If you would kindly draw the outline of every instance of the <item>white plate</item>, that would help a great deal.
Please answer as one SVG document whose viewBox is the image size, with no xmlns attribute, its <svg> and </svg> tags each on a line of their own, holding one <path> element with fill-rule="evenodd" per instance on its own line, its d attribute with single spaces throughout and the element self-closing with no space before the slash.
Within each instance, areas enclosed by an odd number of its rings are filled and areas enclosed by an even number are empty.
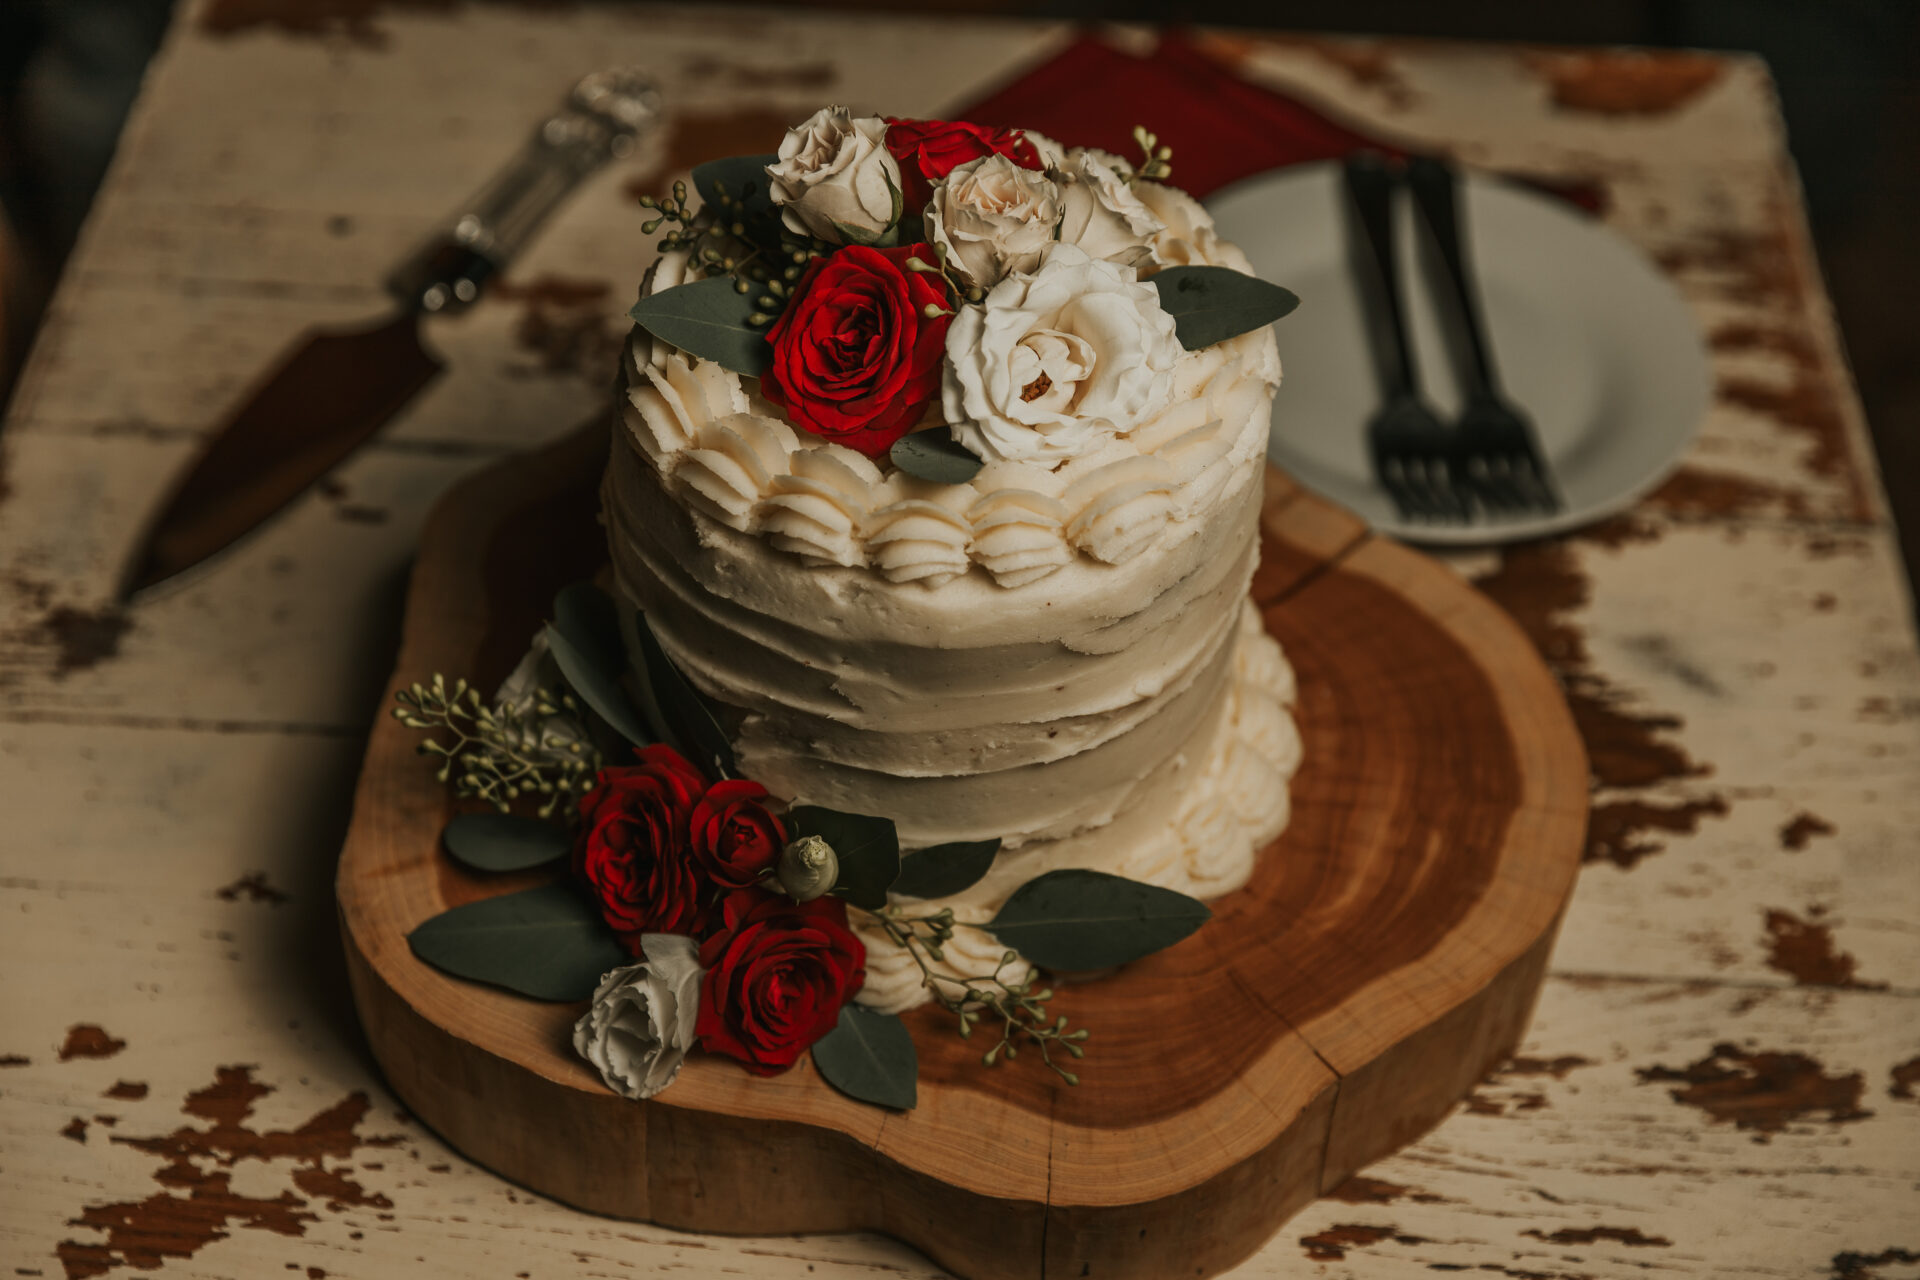
<svg viewBox="0 0 1920 1280">
<path fill-rule="evenodd" d="M 1624 508 L 1663 479 L 1680 460 L 1710 404 L 1710 371 L 1699 327 L 1673 287 L 1641 253 L 1606 227 L 1552 198 L 1474 174 L 1462 182 L 1465 236 L 1499 375 L 1510 397 L 1530 415 L 1567 507 L 1553 516 L 1495 519 L 1462 527 L 1403 521 L 1370 473 L 1364 427 L 1380 400 L 1351 271 L 1339 165 L 1314 164 L 1273 171 L 1239 183 L 1208 201 L 1222 235 L 1243 247 L 1258 274 L 1297 293 L 1301 306 L 1276 326 L 1284 373 L 1274 407 L 1268 456 L 1297 479 L 1395 536 L 1432 545 L 1474 545 L 1535 537 L 1577 527 Z M 1414 247 L 1412 199 L 1404 194 L 1396 201 L 1402 282 L 1419 370 L 1429 401 L 1447 418 L 1461 400 Z"/>
</svg>

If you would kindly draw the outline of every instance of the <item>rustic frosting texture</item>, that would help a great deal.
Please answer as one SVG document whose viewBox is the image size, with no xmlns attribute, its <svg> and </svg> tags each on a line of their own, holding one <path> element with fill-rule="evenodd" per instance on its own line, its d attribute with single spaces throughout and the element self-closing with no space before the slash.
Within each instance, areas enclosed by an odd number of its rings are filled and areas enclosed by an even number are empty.
<svg viewBox="0 0 1920 1280">
<path fill-rule="evenodd" d="M 1273 336 L 1264 329 L 1174 359 L 1165 403 L 1095 447 L 1061 460 L 994 458 L 966 484 L 936 485 L 790 427 L 747 380 L 636 332 L 628 347 L 603 502 L 617 592 L 644 613 L 667 654 L 723 712 L 742 771 L 785 799 L 892 818 L 906 851 L 948 841 L 1001 838 L 1003 849 L 983 881 L 948 901 L 960 922 L 984 923 L 1018 886 L 1050 869 L 1089 867 L 1211 898 L 1244 884 L 1258 851 L 1284 827 L 1299 744 L 1291 719 L 1292 673 L 1245 598 L 1256 561 L 1269 405 L 1280 375 Z M 860 1002 L 895 1011 L 926 999 L 920 968 L 877 930 L 864 930 L 869 972 Z M 1005 948 L 982 931 L 963 928 L 946 953 L 949 970 L 989 974 Z M 649 281 L 684 279 L 685 263 L 666 259 Z M 1170 205 L 1167 230 L 1197 235 Z"/>
</svg>

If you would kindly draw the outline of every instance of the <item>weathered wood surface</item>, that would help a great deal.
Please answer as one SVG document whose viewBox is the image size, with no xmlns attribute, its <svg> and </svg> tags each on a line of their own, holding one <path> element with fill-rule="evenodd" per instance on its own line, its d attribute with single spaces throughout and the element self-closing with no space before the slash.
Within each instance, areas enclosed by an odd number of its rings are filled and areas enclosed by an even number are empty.
<svg viewBox="0 0 1920 1280">
<path fill-rule="evenodd" d="M 345 993 L 330 886 L 354 775 L 390 658 L 405 567 L 429 502 L 474 465 L 568 429 L 599 398 L 608 339 L 645 250 L 626 189 L 832 97 L 908 113 L 937 111 L 1056 48 L 1067 31 L 1024 26 L 552 6 L 203 3 L 183 5 L 0 434 L 0 812 L 0 1258 L 14 1275 L 294 1275 L 939 1274 L 910 1250 L 876 1236 L 740 1239 L 688 1235 L 587 1216 L 519 1190 L 462 1161 L 397 1110 L 365 1055 Z M 1664 262 L 1712 337 L 1720 395 L 1684 470 L 1630 515 L 1566 539 L 1456 561 L 1518 619 L 1561 676 L 1594 760 L 1596 824 L 1523 1054 L 1432 1134 L 1301 1213 L 1239 1275 L 1644 1275 L 1911 1277 L 1920 1269 L 1920 889 L 1910 852 L 1920 805 L 1920 657 L 1870 454 L 1809 247 L 1765 68 L 1745 59 L 1549 55 L 1500 47 L 1265 40 L 1235 44 L 1246 73 L 1493 165 L 1602 179 L 1613 224 Z M 366 315 L 388 260 L 500 160 L 574 75 L 619 56 L 657 67 L 676 111 L 675 126 L 581 194 L 511 276 L 523 289 L 434 328 L 453 368 L 387 437 L 212 575 L 122 620 L 99 607 L 139 522 L 194 439 L 265 361 L 307 324 Z"/>
<path fill-rule="evenodd" d="M 373 725 L 336 884 L 352 992 L 372 1049 L 394 1093 L 465 1156 L 577 1208 L 670 1226 L 731 1231 L 878 1229 L 977 1280 L 1096 1274 L 1116 1279 L 1215 1274 L 1255 1253 L 1292 1214 L 1353 1172 L 1424 1134 L 1517 1049 L 1579 861 L 1588 807 L 1587 759 L 1557 686 L 1511 619 L 1434 561 L 1365 531 L 1354 518 L 1269 469 L 1254 600 L 1301 680 L 1295 721 L 1317 748 L 1292 781 L 1290 826 L 1197 936 L 1110 979 L 1074 988 L 1054 1008 L 1099 1034 L 1075 1088 L 1030 1063 L 990 1072 L 934 1007 L 908 1014 L 921 1065 L 917 1107 L 897 1115 L 849 1102 L 803 1062 L 771 1084 L 710 1056 L 690 1060 L 669 1092 L 642 1106 L 617 1098 L 568 1047 L 578 1007 L 530 1001 L 440 975 L 411 955 L 405 936 L 451 906 L 526 884 L 459 871 L 439 849 L 452 802 L 417 757 L 418 734 L 387 718 Z M 538 453 L 514 455 L 463 482 L 437 504 L 420 541 L 391 696 L 428 671 L 465 671 L 492 683 L 510 667 L 556 588 L 605 564 L 594 505 L 608 433 L 597 423 Z M 773 1166 L 791 1180 L 778 1196 L 747 1191 Z M 509 550 L 545 544 L 554 554 L 534 560 Z"/>
</svg>

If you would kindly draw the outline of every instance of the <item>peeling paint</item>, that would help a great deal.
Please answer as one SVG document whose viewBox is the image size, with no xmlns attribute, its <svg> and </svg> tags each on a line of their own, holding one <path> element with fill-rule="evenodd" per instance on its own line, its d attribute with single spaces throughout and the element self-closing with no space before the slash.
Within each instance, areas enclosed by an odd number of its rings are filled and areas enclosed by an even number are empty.
<svg viewBox="0 0 1920 1280">
<path fill-rule="evenodd" d="M 1336 1187 L 1322 1195 L 1322 1199 L 1351 1204 L 1389 1204 L 1404 1198 L 1416 1203 L 1444 1203 L 1445 1198 L 1400 1184 L 1356 1174 L 1349 1177 Z"/>
<path fill-rule="evenodd" d="M 517 303 L 522 307 L 513 332 L 516 348 L 534 357 L 534 363 L 510 366 L 509 372 L 524 376 L 578 376 L 600 387 L 614 376 L 623 342 L 624 326 L 614 324 L 609 312 L 613 288 L 609 280 L 575 278 L 544 274 L 523 282 L 498 281 L 487 296 L 494 301 Z"/>
<path fill-rule="evenodd" d="M 118 1082 L 106 1091 L 103 1096 L 118 1100 L 137 1101 L 146 1098 L 149 1092 L 149 1087 L 145 1082 L 123 1081 Z"/>
<path fill-rule="evenodd" d="M 289 900 L 289 895 L 270 884 L 264 871 L 249 872 L 231 883 L 215 891 L 217 896 L 225 901 L 234 902 L 244 896 L 251 902 L 266 902 L 277 906 Z"/>
<path fill-rule="evenodd" d="M 1885 989 L 1886 983 L 1861 982 L 1856 976 L 1857 962 L 1851 954 L 1836 949 L 1830 925 L 1818 919 L 1804 919 L 1783 910 L 1770 909 L 1765 912 L 1765 928 L 1769 945 L 1768 967 L 1788 975 L 1799 985 L 1838 987 L 1856 989 Z M 1824 914 L 1818 907 L 1808 911 L 1810 918 Z"/>
<path fill-rule="evenodd" d="M 133 626 L 132 619 L 116 608 L 107 605 L 93 611 L 63 604 L 45 614 L 31 632 L 34 642 L 53 647 L 57 653 L 53 675 L 62 678 L 77 671 L 89 669 L 118 655 L 121 641 Z"/>
<path fill-rule="evenodd" d="M 314 1202 L 324 1201 L 328 1213 L 358 1207 L 392 1208 L 392 1201 L 345 1176 L 345 1167 L 328 1168 L 325 1161 L 347 1159 L 362 1147 L 394 1146 L 398 1137 L 361 1137 L 357 1129 L 372 1108 L 366 1094 L 357 1092 L 315 1115 L 294 1130 L 256 1131 L 245 1126 L 256 1102 L 274 1090 L 254 1080 L 250 1066 L 219 1067 L 212 1085 L 186 1095 L 181 1112 L 211 1123 L 205 1127 L 183 1126 L 170 1133 L 148 1137 L 113 1136 L 110 1141 L 167 1160 L 153 1176 L 163 1189 L 145 1199 L 88 1206 L 67 1224 L 102 1232 L 103 1240 L 64 1240 L 55 1249 L 69 1280 L 85 1280 L 120 1267 L 153 1270 L 170 1258 L 188 1258 L 211 1241 L 226 1238 L 234 1226 L 299 1237 L 319 1216 Z M 293 1185 L 272 1197 L 242 1195 L 231 1188 L 231 1168 L 242 1160 L 299 1162 L 288 1174 Z"/>
<path fill-rule="evenodd" d="M 1816 815 L 1802 811 L 1780 829 L 1780 841 L 1784 849 L 1795 852 L 1804 850 L 1815 836 L 1829 836 L 1835 834 L 1836 829 L 1831 823 Z"/>
<path fill-rule="evenodd" d="M 1832 1280 L 1882 1280 L 1879 1268 L 1892 1264 L 1909 1264 L 1920 1263 L 1920 1253 L 1903 1248 L 1888 1248 L 1872 1255 L 1856 1252 L 1843 1252 L 1833 1256 L 1831 1274 Z"/>
<path fill-rule="evenodd" d="M 1745 1051 L 1729 1043 L 1720 1043 L 1706 1056 L 1680 1069 L 1658 1066 L 1635 1069 L 1640 1083 L 1676 1083 L 1684 1086 L 1668 1091 L 1676 1102 L 1699 1108 L 1715 1122 L 1730 1122 L 1740 1129 L 1754 1132 L 1758 1142 L 1785 1129 L 1789 1123 L 1823 1113 L 1829 1125 L 1857 1121 L 1873 1114 L 1859 1107 L 1865 1083 L 1860 1072 L 1830 1077 L 1816 1060 L 1794 1052 Z"/>
<path fill-rule="evenodd" d="M 1889 1095 L 1896 1099 L 1912 1099 L 1916 1097 L 1915 1085 L 1920 1083 L 1920 1055 L 1891 1067 L 1890 1076 Z"/>
<path fill-rule="evenodd" d="M 1315 1261 L 1336 1261 L 1345 1258 L 1347 1249 L 1368 1246 L 1386 1240 L 1405 1245 L 1416 1245 L 1426 1243 L 1424 1238 L 1400 1233 L 1396 1227 L 1364 1224 L 1337 1224 L 1318 1233 L 1300 1238 L 1307 1257 Z"/>
<path fill-rule="evenodd" d="M 109 1058 L 125 1049 L 126 1041 L 112 1037 L 101 1027 L 95 1024 L 75 1024 L 69 1028 L 66 1038 L 59 1051 L 59 1060 L 64 1062 L 77 1057 L 92 1058 Z"/>
<path fill-rule="evenodd" d="M 1724 59 L 1712 55 L 1686 52 L 1652 52 L 1610 50 L 1594 52 L 1539 52 L 1526 55 L 1522 63 L 1545 82 L 1552 105 L 1562 111 L 1615 117 L 1665 115 L 1680 109 L 1718 81 L 1724 71 Z"/>
<path fill-rule="evenodd" d="M 1549 1075 L 1556 1080 L 1563 1080 L 1574 1069 L 1595 1065 L 1592 1059 L 1576 1055 L 1564 1055 L 1549 1059 L 1517 1055 L 1497 1071 L 1499 1076 L 1517 1075 L 1522 1076 Z"/>
<path fill-rule="evenodd" d="M 1640 791 L 1710 773 L 1710 768 L 1664 736 L 1683 727 L 1678 715 L 1627 709 L 1628 695 L 1594 670 L 1582 630 L 1570 617 L 1591 600 L 1591 581 L 1578 564 L 1574 540 L 1526 544 L 1505 550 L 1500 567 L 1475 579 L 1475 585 L 1513 616 L 1557 675 L 1588 752 L 1594 788 L 1599 791 Z M 1647 796 L 1610 796 L 1595 803 L 1590 814 L 1585 861 L 1607 861 L 1626 870 L 1665 847 L 1658 835 L 1693 833 L 1705 817 L 1727 815 L 1728 801 L 1717 794 L 1683 799 Z M 1580 534 L 1576 540 L 1614 546 L 1647 540 L 1655 535 L 1629 521 L 1611 521 Z"/>
<path fill-rule="evenodd" d="M 665 141 L 665 156 L 656 171 L 629 181 L 623 190 L 632 198 L 666 195 L 674 176 L 686 173 L 699 163 L 726 156 L 772 153 L 790 126 L 798 122 L 793 111 L 768 107 L 740 107 L 714 111 L 686 110 L 674 114 Z"/>
<path fill-rule="evenodd" d="M 1547 1235 L 1536 1229 L 1526 1231 L 1521 1234 L 1549 1243 L 1561 1245 L 1590 1244 L 1606 1241 L 1637 1247 L 1670 1247 L 1672 1242 L 1665 1237 L 1645 1234 L 1638 1229 L 1606 1226 L 1597 1226 L 1590 1228 L 1561 1228 Z"/>
</svg>

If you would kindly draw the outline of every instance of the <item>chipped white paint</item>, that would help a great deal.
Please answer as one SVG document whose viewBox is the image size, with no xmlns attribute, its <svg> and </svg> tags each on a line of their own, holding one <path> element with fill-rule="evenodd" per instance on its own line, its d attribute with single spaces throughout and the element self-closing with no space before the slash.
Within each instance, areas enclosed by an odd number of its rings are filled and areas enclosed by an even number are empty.
<svg viewBox="0 0 1920 1280">
<path fill-rule="evenodd" d="M 593 1218 L 535 1198 L 466 1163 L 397 1113 L 360 1048 L 340 970 L 329 884 L 363 732 L 385 671 L 403 571 L 430 501 L 465 470 L 568 429 L 595 407 L 603 388 L 572 370 L 548 371 L 515 337 L 527 306 L 500 300 L 429 328 L 450 369 L 378 442 L 211 573 L 141 608 L 109 660 L 55 644 L 50 615 L 96 608 L 164 481 L 248 380 L 305 327 L 377 314 L 380 272 L 510 151 L 529 122 L 581 71 L 619 58 L 648 62 L 681 115 L 807 110 L 827 96 L 910 114 L 937 112 L 1060 47 L 1057 27 L 613 8 L 399 7 L 371 18 L 384 43 L 205 31 L 184 5 L 21 384 L 0 447 L 9 495 L 0 508 L 0 990 L 0 1259 L 20 1274 L 82 1274 L 104 1231 L 74 1222 L 86 1209 L 155 1197 L 164 1157 L 109 1140 L 211 1126 L 181 1106 L 222 1068 L 252 1063 L 253 1131 L 288 1130 L 361 1091 L 372 1106 L 354 1133 L 397 1142 L 319 1161 L 238 1159 L 232 1195 L 295 1198 L 313 1217 L 296 1236 L 234 1222 L 191 1255 L 157 1258 L 158 1275 L 937 1275 L 907 1248 L 877 1237 L 752 1240 L 699 1237 Z M 1490 46 L 1389 46 L 1366 77 L 1312 43 L 1258 42 L 1242 49 L 1247 73 L 1491 166 L 1607 181 L 1610 223 L 1663 259 L 1719 347 L 1722 396 L 1689 463 L 1692 487 L 1670 488 L 1608 536 L 1455 563 L 1585 655 L 1558 654 L 1575 691 L 1629 722 L 1599 801 L 1642 853 L 1583 872 L 1519 1071 L 1498 1076 L 1437 1131 L 1291 1222 L 1238 1276 L 1432 1275 L 1434 1268 L 1517 1275 L 1914 1276 L 1920 1099 L 1896 1097 L 1895 1067 L 1920 1058 L 1920 893 L 1910 866 L 1920 801 L 1920 658 L 1873 468 L 1810 254 L 1765 68 L 1738 58 L 1675 112 L 1613 118 L 1556 109 L 1524 53 Z M 614 333 L 647 246 L 623 187 L 655 176 L 672 150 L 664 133 L 583 190 L 511 275 L 608 286 L 559 318 Z M 1721 1072 L 1741 1097 L 1741 1054 L 1773 1054 L 1787 1097 L 1756 1131 L 1681 1101 L 1645 1070 Z M 127 1045 L 112 1058 L 58 1057 L 73 1025 L 96 1024 Z M 359 1185 L 337 1211 L 293 1179 L 303 1168 Z M 1676 812 L 1701 810 L 1664 832 L 1631 811 Z M 1795 985 L 1823 972 L 1854 990 Z"/>
</svg>

